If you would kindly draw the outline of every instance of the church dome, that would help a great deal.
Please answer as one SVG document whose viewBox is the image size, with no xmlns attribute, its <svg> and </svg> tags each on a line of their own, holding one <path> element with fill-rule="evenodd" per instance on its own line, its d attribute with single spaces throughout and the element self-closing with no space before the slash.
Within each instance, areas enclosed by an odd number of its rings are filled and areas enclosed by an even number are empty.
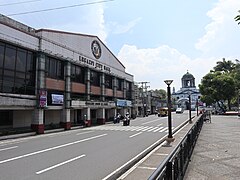
<svg viewBox="0 0 240 180">
<path fill-rule="evenodd" d="M 188 72 L 182 76 L 182 79 L 194 79 L 194 76 L 190 73 Z"/>
</svg>

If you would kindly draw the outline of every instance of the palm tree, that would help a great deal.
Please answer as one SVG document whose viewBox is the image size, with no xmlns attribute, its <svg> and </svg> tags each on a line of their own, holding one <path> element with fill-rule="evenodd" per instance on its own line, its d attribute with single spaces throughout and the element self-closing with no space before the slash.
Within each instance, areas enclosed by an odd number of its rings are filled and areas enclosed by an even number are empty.
<svg viewBox="0 0 240 180">
<path fill-rule="evenodd" d="M 240 15 L 238 15 L 234 18 L 237 23 L 237 20 L 239 25 L 240 23 Z M 240 9 L 238 12 L 240 13 Z"/>
<path fill-rule="evenodd" d="M 232 72 L 235 68 L 235 65 L 232 61 L 228 60 L 226 61 L 224 57 L 223 60 L 224 61 L 218 61 L 216 66 L 214 68 L 215 71 L 227 72 L 228 73 Z"/>
</svg>

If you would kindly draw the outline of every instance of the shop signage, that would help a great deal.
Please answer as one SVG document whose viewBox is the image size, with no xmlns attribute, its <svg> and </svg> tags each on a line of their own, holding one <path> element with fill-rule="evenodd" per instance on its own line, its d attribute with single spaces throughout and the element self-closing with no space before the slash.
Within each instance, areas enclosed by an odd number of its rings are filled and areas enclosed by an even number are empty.
<svg viewBox="0 0 240 180">
<path fill-rule="evenodd" d="M 105 71 L 110 73 L 111 71 L 110 67 L 107 66 L 102 64 L 103 63 L 95 62 L 95 61 L 90 59 L 83 56 L 79 56 L 79 62 L 83 63 L 87 65 L 100 70 Z"/>
<path fill-rule="evenodd" d="M 124 100 L 118 99 L 116 102 L 117 106 L 120 107 L 131 107 L 132 106 L 132 102 L 128 100 Z"/>
<path fill-rule="evenodd" d="M 40 90 L 39 93 L 39 106 L 42 107 L 47 107 L 47 91 L 43 90 Z"/>
<path fill-rule="evenodd" d="M 52 94 L 52 104 L 61 105 L 63 104 L 63 95 L 56 94 Z"/>
</svg>

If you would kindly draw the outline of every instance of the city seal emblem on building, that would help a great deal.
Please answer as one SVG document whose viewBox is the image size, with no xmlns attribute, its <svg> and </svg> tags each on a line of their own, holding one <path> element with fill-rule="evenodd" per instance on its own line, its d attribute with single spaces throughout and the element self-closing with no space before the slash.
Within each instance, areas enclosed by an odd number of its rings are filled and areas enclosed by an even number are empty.
<svg viewBox="0 0 240 180">
<path fill-rule="evenodd" d="M 91 49 L 93 54 L 96 59 L 99 59 L 101 56 L 101 49 L 100 45 L 98 41 L 94 40 L 91 45 Z"/>
</svg>

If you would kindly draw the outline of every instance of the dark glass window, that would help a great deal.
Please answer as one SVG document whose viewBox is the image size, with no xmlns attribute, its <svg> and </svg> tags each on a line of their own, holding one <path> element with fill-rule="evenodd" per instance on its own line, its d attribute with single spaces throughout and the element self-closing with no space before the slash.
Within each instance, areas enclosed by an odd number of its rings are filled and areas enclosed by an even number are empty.
<svg viewBox="0 0 240 180">
<path fill-rule="evenodd" d="M 12 70 L 15 70 L 15 66 L 16 52 L 16 48 L 15 48 L 11 46 L 7 46 L 5 52 L 5 57 L 4 68 Z"/>
<path fill-rule="evenodd" d="M 46 73 L 47 77 L 53 78 L 56 79 L 64 79 L 64 63 L 61 61 L 54 58 L 48 57 L 46 59 Z"/>
<path fill-rule="evenodd" d="M 26 70 L 26 64 L 27 56 L 27 52 L 26 50 L 18 49 L 17 53 L 16 64 L 16 70 L 18 71 L 25 72 Z"/>
<path fill-rule="evenodd" d="M 99 73 L 95 71 L 91 71 L 90 78 L 91 84 L 95 86 L 100 86 L 100 73 Z"/>
<path fill-rule="evenodd" d="M 72 63 L 71 68 L 71 81 L 75 82 L 84 83 L 84 76 L 85 78 L 84 73 L 84 68 L 76 65 L 74 65 Z"/>
<path fill-rule="evenodd" d="M 122 79 L 118 79 L 117 77 L 117 90 L 122 90 Z"/>
<path fill-rule="evenodd" d="M 105 87 L 110 89 L 114 88 L 112 86 L 112 76 L 106 75 L 105 76 Z"/>
<path fill-rule="evenodd" d="M 25 94 L 34 94 L 35 92 L 35 60 L 33 56 L 33 52 L 31 52 L 25 49 L 20 48 L 10 45 L 6 43 L 0 42 L 0 92 L 6 93 Z M 28 83 L 28 91 L 26 88 L 26 83 Z"/>
<path fill-rule="evenodd" d="M 4 54 L 4 46 L 0 44 L 0 68 L 3 68 Z"/>
<path fill-rule="evenodd" d="M 34 64 L 33 55 L 31 52 L 28 52 L 27 57 L 27 63 L 26 72 L 29 72 L 27 73 L 32 72 Z"/>
</svg>

